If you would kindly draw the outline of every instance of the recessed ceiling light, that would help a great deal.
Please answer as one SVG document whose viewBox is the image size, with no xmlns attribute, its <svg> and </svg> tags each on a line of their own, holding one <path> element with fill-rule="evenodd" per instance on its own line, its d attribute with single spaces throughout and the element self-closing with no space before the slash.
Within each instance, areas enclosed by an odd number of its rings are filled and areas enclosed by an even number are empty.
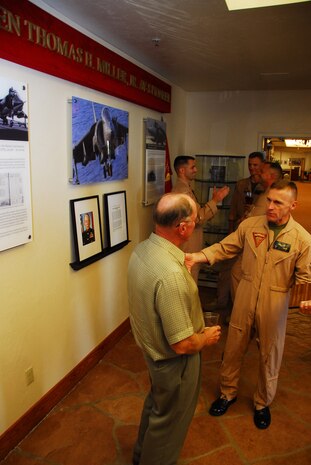
<svg viewBox="0 0 311 465">
<path fill-rule="evenodd" d="M 225 0 L 228 8 L 228 10 L 237 10 L 264 7 L 276 6 L 288 4 L 299 3 L 305 2 L 310 0 Z"/>
</svg>

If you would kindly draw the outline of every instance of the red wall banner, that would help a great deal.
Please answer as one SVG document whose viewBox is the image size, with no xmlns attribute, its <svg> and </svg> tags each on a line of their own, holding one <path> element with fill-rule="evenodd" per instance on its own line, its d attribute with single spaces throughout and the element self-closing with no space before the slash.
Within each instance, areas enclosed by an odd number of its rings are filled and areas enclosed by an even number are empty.
<svg viewBox="0 0 311 465">
<path fill-rule="evenodd" d="M 171 109 L 171 86 L 73 28 L 26 0 L 0 0 L 0 57 L 19 64 L 114 96 L 163 113 L 169 113 Z"/>
</svg>

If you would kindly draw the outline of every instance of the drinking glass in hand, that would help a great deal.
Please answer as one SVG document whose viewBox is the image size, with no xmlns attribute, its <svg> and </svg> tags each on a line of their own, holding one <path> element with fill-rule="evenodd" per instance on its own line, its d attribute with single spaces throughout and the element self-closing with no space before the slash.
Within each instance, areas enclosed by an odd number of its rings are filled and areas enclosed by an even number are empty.
<svg viewBox="0 0 311 465">
<path fill-rule="evenodd" d="M 219 313 L 211 312 L 203 312 L 204 321 L 205 323 L 205 327 L 209 327 L 218 325 L 219 321 Z"/>
<path fill-rule="evenodd" d="M 251 191 L 246 191 L 245 194 L 245 201 L 246 205 L 251 205 L 253 202 L 253 195 Z"/>
</svg>

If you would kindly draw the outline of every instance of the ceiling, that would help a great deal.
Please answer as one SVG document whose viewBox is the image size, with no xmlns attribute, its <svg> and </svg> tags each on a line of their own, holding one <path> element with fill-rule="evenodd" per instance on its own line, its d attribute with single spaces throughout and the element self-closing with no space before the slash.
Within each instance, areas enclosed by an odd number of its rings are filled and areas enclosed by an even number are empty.
<svg viewBox="0 0 311 465">
<path fill-rule="evenodd" d="M 311 89 L 311 1 L 286 5 L 233 11 L 229 11 L 224 0 L 36 0 L 32 1 L 39 6 L 44 7 L 51 13 L 55 10 L 133 59 L 143 64 L 162 77 L 188 91 L 261 90 L 295 90 Z"/>
</svg>

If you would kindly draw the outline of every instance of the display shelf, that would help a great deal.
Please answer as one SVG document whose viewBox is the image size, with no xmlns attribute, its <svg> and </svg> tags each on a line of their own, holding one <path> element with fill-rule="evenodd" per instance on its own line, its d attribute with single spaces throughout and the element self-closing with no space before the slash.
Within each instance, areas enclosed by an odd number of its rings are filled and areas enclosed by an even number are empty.
<svg viewBox="0 0 311 465">
<path fill-rule="evenodd" d="M 228 219 L 232 197 L 236 182 L 244 177 L 245 156 L 212 155 L 197 154 L 196 161 L 197 173 L 195 183 L 195 193 L 198 200 L 202 206 L 212 198 L 214 187 L 218 188 L 227 185 L 230 189 L 230 193 L 217 205 L 218 209 L 218 213 L 204 225 L 204 247 L 207 247 L 223 239 L 229 233 L 229 223 Z M 200 272 L 198 284 L 201 286 L 212 287 L 217 287 L 219 269 L 218 265 L 210 266 L 203 265 Z"/>
<path fill-rule="evenodd" d="M 125 241 L 117 245 L 112 247 L 108 247 L 101 252 L 87 259 L 81 261 L 77 261 L 70 263 L 71 268 L 76 271 L 78 271 L 103 258 L 111 254 L 120 250 L 128 244 L 130 243 L 130 239 Z"/>
</svg>

